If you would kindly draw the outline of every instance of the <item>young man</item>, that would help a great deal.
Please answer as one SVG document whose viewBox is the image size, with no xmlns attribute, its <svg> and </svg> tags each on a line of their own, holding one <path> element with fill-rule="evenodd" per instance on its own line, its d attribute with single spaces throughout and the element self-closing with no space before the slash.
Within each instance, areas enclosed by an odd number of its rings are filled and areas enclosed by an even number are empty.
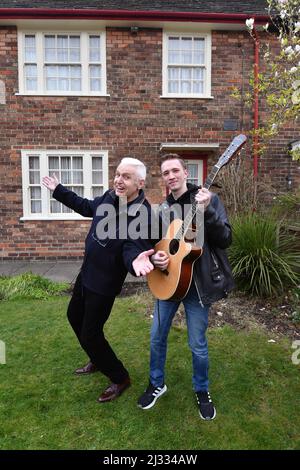
<svg viewBox="0 0 300 470">
<path fill-rule="evenodd" d="M 188 292 L 182 301 L 185 308 L 189 345 L 192 353 L 193 376 L 192 381 L 199 409 L 200 417 L 205 420 L 213 420 L 216 415 L 216 410 L 211 399 L 208 388 L 209 384 L 208 375 L 209 364 L 206 334 L 209 309 L 212 303 L 226 296 L 228 291 L 233 288 L 234 283 L 225 250 L 231 243 L 231 229 L 224 208 L 217 195 L 212 193 L 205 189 L 187 183 L 187 170 L 184 162 L 177 154 L 168 154 L 163 158 L 161 166 L 162 176 L 166 186 L 171 191 L 166 201 L 161 207 L 163 212 L 175 203 L 183 209 L 185 204 L 190 206 L 192 202 L 197 201 L 204 209 L 204 235 L 203 254 L 195 261 L 192 282 Z M 138 406 L 144 409 L 148 409 L 155 405 L 157 399 L 167 391 L 167 387 L 165 383 L 165 365 L 167 349 L 167 339 L 173 318 L 181 302 L 168 300 L 163 301 L 157 300 L 155 308 L 151 332 L 150 363 L 150 378 L 149 385 L 138 401 Z M 163 251 L 159 251 L 150 257 L 155 267 L 162 270 L 167 269 L 169 260 L 167 254 Z"/>
<path fill-rule="evenodd" d="M 146 240 L 140 238 L 132 239 L 127 232 L 130 224 L 137 216 L 142 206 L 150 217 L 150 206 L 144 195 L 143 188 L 146 176 L 146 169 L 143 163 L 136 159 L 130 158 L 124 158 L 117 168 L 114 180 L 114 190 L 107 190 L 103 196 L 90 200 L 80 197 L 60 184 L 56 176 L 43 178 L 43 183 L 49 190 L 53 191 L 53 197 L 82 216 L 93 218 L 91 226 L 85 242 L 85 251 L 83 263 L 75 284 L 73 293 L 67 312 L 68 318 L 81 346 L 90 358 L 89 364 L 75 371 L 76 375 L 88 374 L 99 370 L 110 379 L 111 383 L 98 398 L 99 403 L 110 401 L 118 397 L 130 384 L 129 373 L 115 354 L 104 335 L 103 328 L 110 314 L 116 296 L 121 290 L 128 271 L 137 276 L 149 273 L 153 267 L 149 260 L 149 255 L 153 254 L 152 245 Z M 123 234 L 120 226 L 123 222 Z M 124 219 L 125 221 L 125 236 L 124 233 Z"/>
</svg>

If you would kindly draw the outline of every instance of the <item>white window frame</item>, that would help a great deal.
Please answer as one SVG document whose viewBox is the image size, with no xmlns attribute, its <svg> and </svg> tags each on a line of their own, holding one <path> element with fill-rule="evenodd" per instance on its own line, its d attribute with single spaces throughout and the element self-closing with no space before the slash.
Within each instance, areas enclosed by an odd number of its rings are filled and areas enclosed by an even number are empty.
<svg viewBox="0 0 300 470">
<path fill-rule="evenodd" d="M 194 32 L 192 33 L 175 32 L 163 31 L 163 49 L 162 72 L 162 94 L 161 98 L 200 98 L 212 99 L 211 92 L 211 32 L 199 33 Z M 204 68 L 204 92 L 195 94 L 171 93 L 168 92 L 168 39 L 170 36 L 189 37 L 193 37 L 200 38 L 204 39 L 205 43 L 204 52 L 205 57 Z"/>
<path fill-rule="evenodd" d="M 203 170 L 204 170 L 203 160 L 201 159 L 184 159 L 184 160 L 187 165 L 190 164 L 197 164 L 197 183 L 198 185 L 203 184 L 204 180 Z"/>
<path fill-rule="evenodd" d="M 33 150 L 21 150 L 22 172 L 23 209 L 23 217 L 19 220 L 71 220 L 86 219 L 86 218 L 74 212 L 69 213 L 53 214 L 50 213 L 50 191 L 40 183 L 41 189 L 42 212 L 32 214 L 30 208 L 30 194 L 29 171 L 29 157 L 40 157 L 40 180 L 44 176 L 49 175 L 48 160 L 48 156 L 83 156 L 83 182 L 84 192 L 83 197 L 89 199 L 93 199 L 92 190 L 93 186 L 92 179 L 92 157 L 102 156 L 103 182 L 102 181 L 103 193 L 108 189 L 109 178 L 108 177 L 108 151 L 98 150 L 100 151 L 60 150 Z"/>
<path fill-rule="evenodd" d="M 92 31 L 64 30 L 32 30 L 20 29 L 18 32 L 18 59 L 19 81 L 19 92 L 15 95 L 68 96 L 107 96 L 106 69 L 106 34 L 105 30 Z M 47 91 L 45 87 L 44 66 L 44 35 L 55 35 L 59 34 L 66 35 L 80 35 L 80 46 L 81 58 L 80 62 L 82 72 L 81 77 L 82 87 L 82 91 Z M 37 90 L 31 91 L 26 91 L 24 72 L 25 56 L 24 52 L 25 44 L 25 35 L 35 35 L 36 39 L 37 67 Z M 89 63 L 88 52 L 89 36 L 100 35 L 101 85 L 101 91 L 89 91 Z"/>
</svg>

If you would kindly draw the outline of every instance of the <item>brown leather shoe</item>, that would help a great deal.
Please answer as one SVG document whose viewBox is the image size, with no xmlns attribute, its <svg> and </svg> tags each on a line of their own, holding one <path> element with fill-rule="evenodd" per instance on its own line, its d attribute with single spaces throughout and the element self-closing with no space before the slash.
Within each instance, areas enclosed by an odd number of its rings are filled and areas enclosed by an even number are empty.
<svg viewBox="0 0 300 470">
<path fill-rule="evenodd" d="M 128 376 L 123 382 L 119 384 L 111 383 L 104 391 L 97 400 L 100 403 L 107 402 L 115 399 L 123 393 L 123 391 L 131 385 L 130 379 Z"/>
<path fill-rule="evenodd" d="M 90 362 L 84 366 L 84 367 L 76 369 L 74 372 L 75 375 L 79 375 L 90 374 L 98 371 L 97 367 L 91 362 Z"/>
</svg>

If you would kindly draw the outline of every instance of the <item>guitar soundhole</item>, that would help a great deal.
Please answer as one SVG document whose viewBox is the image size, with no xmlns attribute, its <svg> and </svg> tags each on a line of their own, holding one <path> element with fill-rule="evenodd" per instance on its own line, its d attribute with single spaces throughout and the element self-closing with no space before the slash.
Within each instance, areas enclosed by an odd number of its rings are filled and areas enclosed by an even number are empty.
<svg viewBox="0 0 300 470">
<path fill-rule="evenodd" d="M 174 255 L 175 254 L 176 254 L 179 248 L 179 240 L 175 239 L 174 239 L 170 241 L 169 250 L 170 254 Z"/>
</svg>

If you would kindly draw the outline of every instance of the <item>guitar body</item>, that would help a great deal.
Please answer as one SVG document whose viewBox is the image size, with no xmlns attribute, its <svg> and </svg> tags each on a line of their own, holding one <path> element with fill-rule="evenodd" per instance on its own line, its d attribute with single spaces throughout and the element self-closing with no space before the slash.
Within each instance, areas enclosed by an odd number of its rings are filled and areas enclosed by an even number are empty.
<svg viewBox="0 0 300 470">
<path fill-rule="evenodd" d="M 180 301 L 186 296 L 192 281 L 193 268 L 194 262 L 202 255 L 202 248 L 196 247 L 189 243 L 187 243 L 183 240 L 178 240 L 174 238 L 175 234 L 179 231 L 183 223 L 181 219 L 175 219 L 170 225 L 166 234 L 166 237 L 155 245 L 155 252 L 160 251 L 165 251 L 169 258 L 169 265 L 165 271 L 156 268 L 147 275 L 147 279 L 150 290 L 157 299 L 164 300 L 173 300 Z"/>
</svg>

